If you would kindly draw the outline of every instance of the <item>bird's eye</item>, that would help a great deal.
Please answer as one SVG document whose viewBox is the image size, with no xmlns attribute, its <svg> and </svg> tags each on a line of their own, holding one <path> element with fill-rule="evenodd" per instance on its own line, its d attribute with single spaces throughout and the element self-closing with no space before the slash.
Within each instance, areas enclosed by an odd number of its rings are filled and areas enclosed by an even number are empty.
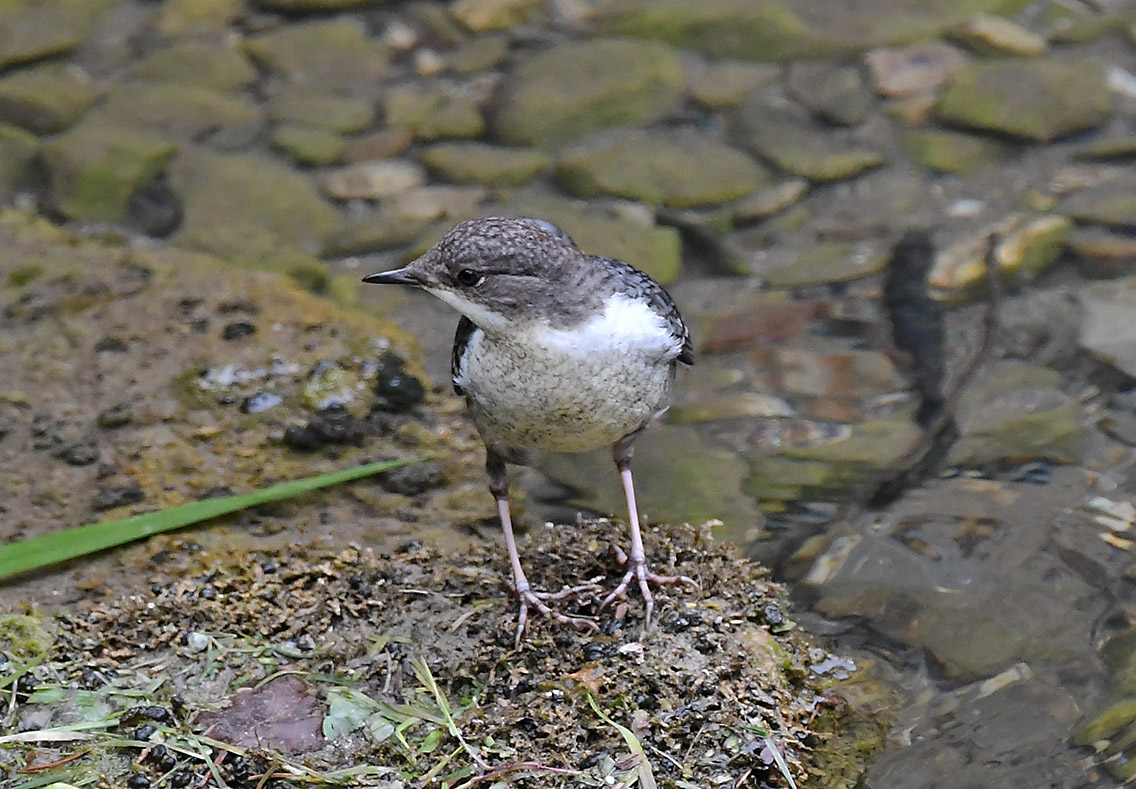
<svg viewBox="0 0 1136 789">
<path fill-rule="evenodd" d="M 480 284 L 484 279 L 484 275 L 480 272 L 473 269 L 462 269 L 456 274 L 456 279 L 459 284 L 466 286 L 475 286 Z"/>
</svg>

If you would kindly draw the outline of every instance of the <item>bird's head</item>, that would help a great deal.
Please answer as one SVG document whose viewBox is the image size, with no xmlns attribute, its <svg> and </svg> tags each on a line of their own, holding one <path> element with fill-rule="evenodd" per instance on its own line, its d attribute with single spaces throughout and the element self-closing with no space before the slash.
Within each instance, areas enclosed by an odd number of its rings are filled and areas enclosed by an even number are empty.
<svg viewBox="0 0 1136 789">
<path fill-rule="evenodd" d="M 465 221 L 456 225 L 429 251 L 403 268 L 369 275 L 362 279 L 367 283 L 412 285 L 422 288 L 451 305 L 483 329 L 493 331 L 521 322 L 538 320 L 547 315 L 550 302 L 564 299 L 564 286 L 572 275 L 573 263 L 585 257 L 568 236 L 554 224 L 536 219 L 491 217 Z"/>
</svg>

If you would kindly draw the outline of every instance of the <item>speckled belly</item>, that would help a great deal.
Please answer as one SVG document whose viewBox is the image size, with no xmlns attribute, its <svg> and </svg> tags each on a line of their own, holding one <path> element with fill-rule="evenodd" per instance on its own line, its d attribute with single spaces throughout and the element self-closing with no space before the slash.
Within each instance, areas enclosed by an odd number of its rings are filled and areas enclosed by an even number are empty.
<svg viewBox="0 0 1136 789">
<path fill-rule="evenodd" d="M 674 362 L 650 362 L 633 354 L 615 352 L 568 356 L 535 352 L 529 349 L 523 355 L 483 343 L 467 362 L 465 390 L 473 420 L 489 446 L 499 449 L 536 449 L 571 452 L 584 451 L 612 445 L 621 438 L 642 428 L 661 410 L 666 407 L 674 375 Z"/>
</svg>

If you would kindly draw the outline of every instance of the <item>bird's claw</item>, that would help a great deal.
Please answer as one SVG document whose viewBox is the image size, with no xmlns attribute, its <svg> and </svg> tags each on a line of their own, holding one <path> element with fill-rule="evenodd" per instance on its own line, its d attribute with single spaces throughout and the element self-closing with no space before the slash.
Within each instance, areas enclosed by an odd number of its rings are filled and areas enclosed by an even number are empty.
<svg viewBox="0 0 1136 789">
<path fill-rule="evenodd" d="M 545 616 L 560 624 L 569 626 L 576 630 L 598 632 L 598 625 L 590 619 L 568 616 L 549 606 L 547 602 L 556 602 L 585 593 L 594 593 L 601 591 L 596 578 L 586 583 L 573 587 L 565 587 L 557 592 L 538 591 L 527 587 L 515 589 L 520 601 L 520 607 L 514 647 L 519 648 L 528 619 L 530 609 L 534 609 Z"/>
<path fill-rule="evenodd" d="M 627 571 L 615 589 L 604 598 L 599 607 L 601 611 L 611 604 L 615 599 L 624 597 L 633 579 L 637 579 L 641 594 L 645 602 L 645 626 L 650 626 L 654 605 L 654 597 L 650 589 L 650 585 L 661 586 L 668 586 L 682 584 L 688 585 L 697 590 L 701 588 L 697 581 L 687 576 L 671 576 L 654 573 L 649 570 L 645 559 L 637 561 L 632 561 L 632 565 Z"/>
</svg>

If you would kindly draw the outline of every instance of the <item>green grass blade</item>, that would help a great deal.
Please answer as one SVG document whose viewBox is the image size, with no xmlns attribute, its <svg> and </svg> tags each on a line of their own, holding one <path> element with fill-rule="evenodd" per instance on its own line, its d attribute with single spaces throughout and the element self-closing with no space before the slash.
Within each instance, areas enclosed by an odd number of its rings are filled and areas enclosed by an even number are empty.
<svg viewBox="0 0 1136 789">
<path fill-rule="evenodd" d="M 67 529 L 0 546 L 0 579 L 37 569 L 203 521 L 243 509 L 296 496 L 307 492 L 395 469 L 416 461 L 392 459 L 277 484 L 254 492 L 188 503 L 159 511 L 141 514 L 114 521 L 101 522 Z"/>
</svg>

